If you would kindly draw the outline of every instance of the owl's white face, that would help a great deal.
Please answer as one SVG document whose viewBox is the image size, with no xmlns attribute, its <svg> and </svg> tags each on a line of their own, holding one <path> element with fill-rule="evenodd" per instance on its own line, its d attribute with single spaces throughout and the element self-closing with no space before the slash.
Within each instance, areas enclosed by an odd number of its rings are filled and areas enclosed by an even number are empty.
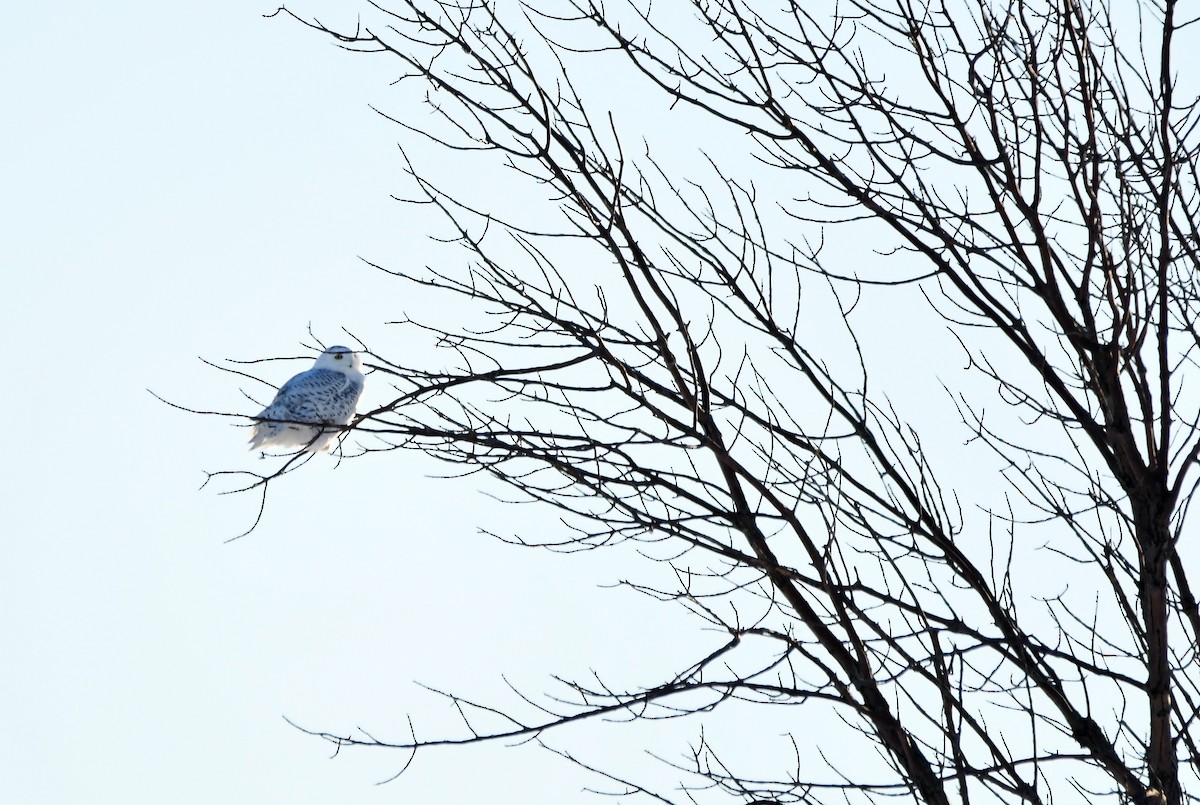
<svg viewBox="0 0 1200 805">
<path fill-rule="evenodd" d="M 343 346 L 331 346 L 316 360 L 315 368 L 326 368 L 346 372 L 354 371 L 362 372 L 362 362 L 360 356 L 352 350 Z"/>
</svg>

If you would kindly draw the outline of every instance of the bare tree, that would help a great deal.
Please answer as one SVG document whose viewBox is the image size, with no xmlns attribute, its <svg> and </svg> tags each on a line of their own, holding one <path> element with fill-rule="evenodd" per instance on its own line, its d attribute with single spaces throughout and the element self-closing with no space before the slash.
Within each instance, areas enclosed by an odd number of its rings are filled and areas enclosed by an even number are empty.
<svg viewBox="0 0 1200 805">
<path fill-rule="evenodd" d="M 412 148 L 429 142 L 512 171 L 548 200 L 542 212 L 491 206 L 408 163 L 417 202 L 440 209 L 469 259 L 441 269 L 378 266 L 492 323 L 422 322 L 459 356 L 452 370 L 414 366 L 371 353 L 398 391 L 392 402 L 363 416 L 354 429 L 365 450 L 415 449 L 490 475 L 563 514 L 562 550 L 640 543 L 652 583 L 628 581 L 725 635 L 709 654 L 680 660 L 678 673 L 631 690 L 575 681 L 546 701 L 478 704 L 448 693 L 470 729 L 389 743 L 364 734 L 317 733 L 339 745 L 423 746 L 542 736 L 565 724 L 617 713 L 705 722 L 728 709 L 774 705 L 792 718 L 797 761 L 789 768 L 742 768 L 700 739 L 676 773 L 696 786 L 671 796 L 608 768 L 623 793 L 662 801 L 865 802 L 890 794 L 926 803 L 1092 801 L 1171 803 L 1197 800 L 1200 616 L 1181 552 L 1200 448 L 1197 353 L 1200 300 L 1195 22 L 1173 1 L 1122 4 L 1119 11 L 1075 0 L 807 3 L 576 1 L 566 4 L 393 0 L 343 27 L 280 9 L 349 49 L 386 56 L 435 114 L 388 111 Z M 951 427 L 916 417 L 887 383 L 868 343 L 883 329 L 921 365 L 931 317 L 972 367 L 965 379 L 927 393 L 956 406 L 961 451 L 931 449 Z M 812 751 L 802 735 L 814 724 L 887 763 L 854 763 Z M 680 176 L 680 162 L 707 138 L 703 164 Z M 638 128 L 629 98 L 665 129 Z M 895 310 L 886 321 L 864 321 L 862 310 Z M 743 742 L 778 740 L 743 726 Z M 1050 592 L 1035 563 L 1059 575 Z M 978 464 L 971 473 L 939 456 Z"/>
</svg>

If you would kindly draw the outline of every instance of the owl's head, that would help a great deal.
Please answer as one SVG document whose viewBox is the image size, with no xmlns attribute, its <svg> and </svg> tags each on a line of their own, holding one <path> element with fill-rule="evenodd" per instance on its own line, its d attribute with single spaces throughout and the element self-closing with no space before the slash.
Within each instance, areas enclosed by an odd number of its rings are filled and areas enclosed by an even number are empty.
<svg viewBox="0 0 1200 805">
<path fill-rule="evenodd" d="M 354 371 L 361 372 L 363 367 L 360 355 L 346 346 L 330 346 L 317 360 L 314 368 L 323 368 L 346 372 Z"/>
</svg>

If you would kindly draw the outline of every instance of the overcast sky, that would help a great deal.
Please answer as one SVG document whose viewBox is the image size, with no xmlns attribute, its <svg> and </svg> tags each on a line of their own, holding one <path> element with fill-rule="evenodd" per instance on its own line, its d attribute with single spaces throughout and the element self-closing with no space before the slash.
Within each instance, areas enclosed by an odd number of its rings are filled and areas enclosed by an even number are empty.
<svg viewBox="0 0 1200 805">
<path fill-rule="evenodd" d="M 347 55 L 294 23 L 261 18 L 272 6 L 242 1 L 94 4 L 49 1 L 7 7 L 0 28 L 0 264 L 5 279 L 0 308 L 10 364 L 2 408 L 9 430 L 1 498 L 0 623 L 4 644 L 0 676 L 0 800 L 16 803 L 479 803 L 482 785 L 491 803 L 560 801 L 589 781 L 566 763 L 538 749 L 426 753 L 401 781 L 380 786 L 407 758 L 391 752 L 359 751 L 330 760 L 331 746 L 291 729 L 282 718 L 340 733 L 360 726 L 402 741 L 409 712 L 424 735 L 454 733 L 460 726 L 416 682 L 494 698 L 504 693 L 502 674 L 532 693 L 546 688 L 548 672 L 585 673 L 600 653 L 618 657 L 649 629 L 645 608 L 612 606 L 623 594 L 597 589 L 613 575 L 603 565 L 506 547 L 476 532 L 481 523 L 502 531 L 532 522 L 529 507 L 502 506 L 477 493 L 478 482 L 434 480 L 441 468 L 407 452 L 341 464 L 322 455 L 273 492 L 263 524 L 250 538 L 224 544 L 253 520 L 255 500 L 200 491 L 207 470 L 257 468 L 231 421 L 182 413 L 157 401 L 147 390 L 197 409 L 256 411 L 241 391 L 262 396 L 265 389 L 208 368 L 199 359 L 306 356 L 262 369 L 276 384 L 309 365 L 307 327 L 326 343 L 346 342 L 342 326 L 392 351 L 404 347 L 385 323 L 403 312 L 397 284 L 361 265 L 356 255 L 425 262 L 425 234 L 393 200 L 400 174 L 393 131 L 370 110 L 394 76 L 369 59 Z M 386 399 L 369 378 L 361 410 Z"/>
</svg>

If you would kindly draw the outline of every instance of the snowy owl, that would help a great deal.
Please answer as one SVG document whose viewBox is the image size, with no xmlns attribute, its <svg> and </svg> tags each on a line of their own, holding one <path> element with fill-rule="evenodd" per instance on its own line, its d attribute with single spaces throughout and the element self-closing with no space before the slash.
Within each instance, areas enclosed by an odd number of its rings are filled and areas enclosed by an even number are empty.
<svg viewBox="0 0 1200 805">
<path fill-rule="evenodd" d="M 332 346 L 317 358 L 312 368 L 293 377 L 280 388 L 271 404 L 258 415 L 259 420 L 254 427 L 249 449 L 270 448 L 286 449 L 297 448 L 313 453 L 332 450 L 340 430 L 320 428 L 319 425 L 343 426 L 349 423 L 354 414 L 365 381 L 360 356 L 345 346 Z"/>
</svg>

